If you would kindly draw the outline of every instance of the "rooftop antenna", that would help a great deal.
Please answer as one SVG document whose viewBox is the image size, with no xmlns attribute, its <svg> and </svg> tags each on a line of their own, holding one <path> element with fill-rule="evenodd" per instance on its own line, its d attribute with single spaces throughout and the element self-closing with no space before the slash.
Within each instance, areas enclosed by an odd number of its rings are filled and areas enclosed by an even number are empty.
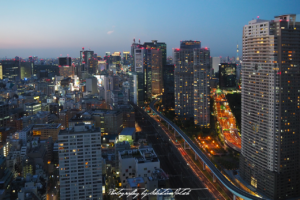
<svg viewBox="0 0 300 200">
<path fill-rule="evenodd" d="M 135 37 L 133 40 L 134 44 L 135 42 Z"/>
<path fill-rule="evenodd" d="M 139 45 L 140 43 L 140 38 L 139 40 Z"/>
</svg>

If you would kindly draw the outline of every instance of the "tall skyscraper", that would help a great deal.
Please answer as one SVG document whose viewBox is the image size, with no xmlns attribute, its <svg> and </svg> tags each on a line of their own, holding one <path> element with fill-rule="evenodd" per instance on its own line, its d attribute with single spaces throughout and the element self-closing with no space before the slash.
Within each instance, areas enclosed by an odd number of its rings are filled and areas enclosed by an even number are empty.
<svg viewBox="0 0 300 200">
<path fill-rule="evenodd" d="M 70 199 L 78 200 L 81 199 L 102 199 L 102 168 L 101 145 L 101 134 L 100 129 L 87 126 L 82 123 L 80 124 L 76 124 L 72 130 L 61 130 L 58 135 L 59 151 L 59 166 L 60 188 L 60 198 L 65 200 Z"/>
<path fill-rule="evenodd" d="M 194 62 L 194 52 L 193 54 L 194 49 L 200 49 L 201 45 L 200 41 L 181 41 L 180 45 L 180 49 L 175 49 L 174 53 L 175 71 L 174 81 L 175 95 L 175 112 L 179 117 L 190 118 L 194 118 L 194 92 L 193 88 L 194 78 L 193 72 Z"/>
<path fill-rule="evenodd" d="M 82 49 L 82 51 L 80 51 L 80 60 L 81 70 L 79 71 L 85 71 L 87 72 L 90 65 L 89 61 L 92 57 L 93 59 L 94 51 L 90 51 L 84 50 L 84 46 Z"/>
<path fill-rule="evenodd" d="M 299 121 L 300 115 L 300 108 L 299 104 L 300 98 L 300 73 L 299 69 L 300 63 L 300 53 L 299 49 L 300 39 L 300 22 L 296 22 L 296 14 L 276 16 L 274 20 L 266 20 L 256 19 L 249 22 L 243 29 L 243 62 L 242 85 L 242 147 L 240 159 L 240 176 L 259 191 L 263 193 L 272 199 L 287 199 L 300 196 L 300 133 L 300 125 Z"/>
<path fill-rule="evenodd" d="M 131 63 L 131 57 L 130 52 L 125 52 L 124 50 L 123 55 L 123 65 L 130 65 Z"/>
<path fill-rule="evenodd" d="M 162 77 L 162 51 L 159 49 L 152 49 L 151 52 L 151 67 L 152 71 L 151 76 L 151 95 L 158 95 L 162 93 L 163 82 Z"/>
<path fill-rule="evenodd" d="M 143 106 L 144 106 L 145 97 L 144 88 L 144 76 L 142 72 L 130 72 L 129 75 L 130 94 L 130 98 L 129 96 L 130 101 L 131 101 L 137 105 L 142 107 Z"/>
<path fill-rule="evenodd" d="M 205 127 L 209 127 L 210 125 L 210 87 L 209 83 L 210 77 L 210 50 L 207 48 L 202 48 L 200 49 L 194 49 L 194 59 L 193 74 L 194 76 L 193 83 L 194 97 L 193 95 L 194 111 L 194 124 L 197 125 Z"/>
</svg>

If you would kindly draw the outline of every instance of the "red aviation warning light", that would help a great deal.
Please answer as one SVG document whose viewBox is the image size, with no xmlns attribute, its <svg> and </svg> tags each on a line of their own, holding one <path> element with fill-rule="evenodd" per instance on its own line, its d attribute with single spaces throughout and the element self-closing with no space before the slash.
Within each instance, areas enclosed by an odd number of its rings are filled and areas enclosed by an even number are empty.
<svg viewBox="0 0 300 200">
<path fill-rule="evenodd" d="M 82 51 L 84 51 L 84 47 L 82 47 Z"/>
</svg>

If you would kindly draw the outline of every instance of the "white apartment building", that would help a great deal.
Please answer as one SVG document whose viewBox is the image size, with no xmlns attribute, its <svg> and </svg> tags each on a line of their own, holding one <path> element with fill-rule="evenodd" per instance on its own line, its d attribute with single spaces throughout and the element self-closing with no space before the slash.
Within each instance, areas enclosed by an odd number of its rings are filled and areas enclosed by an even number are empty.
<svg viewBox="0 0 300 200">
<path fill-rule="evenodd" d="M 248 24 L 243 27 L 243 62 L 242 85 L 242 118 L 241 122 L 242 146 L 240 160 L 240 176 L 259 191 L 263 193 L 272 199 L 288 199 L 300 196 L 300 187 L 299 183 L 300 175 L 300 162 L 299 158 L 300 152 L 300 139 L 299 135 L 300 127 L 299 122 L 300 108 L 299 104 L 300 94 L 300 73 L 299 69 L 300 63 L 300 53 L 299 49 L 300 43 L 300 22 L 296 22 L 296 14 L 276 16 L 273 20 L 263 20 L 259 19 L 251 20 Z"/>
<path fill-rule="evenodd" d="M 120 151 L 118 157 L 119 155 L 119 173 L 122 185 L 126 184 L 126 179 L 130 178 L 139 177 L 150 177 L 153 170 L 160 168 L 160 161 L 152 148 L 147 147 L 143 147 L 139 149 L 135 149 Z"/>
<path fill-rule="evenodd" d="M 58 136 L 59 156 L 59 166 L 60 188 L 60 198 L 63 200 L 78 200 L 85 199 L 102 200 L 102 168 L 101 145 L 101 136 L 100 129 L 82 124 L 76 124 L 73 129 L 69 131 L 65 130 L 60 131 Z"/>
</svg>

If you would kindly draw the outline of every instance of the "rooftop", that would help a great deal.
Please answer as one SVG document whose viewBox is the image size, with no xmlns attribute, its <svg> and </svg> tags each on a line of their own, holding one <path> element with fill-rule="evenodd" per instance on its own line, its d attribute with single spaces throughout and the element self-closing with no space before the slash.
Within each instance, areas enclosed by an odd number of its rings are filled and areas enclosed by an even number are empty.
<svg viewBox="0 0 300 200">
<path fill-rule="evenodd" d="M 135 128 L 124 128 L 120 134 L 121 135 L 131 135 L 132 136 L 135 132 Z"/>
<path fill-rule="evenodd" d="M 100 128 L 91 126 L 83 125 L 85 124 L 81 123 L 79 124 L 75 124 L 75 127 L 70 130 L 69 129 L 61 130 L 60 131 L 58 135 L 62 135 L 77 134 L 90 133 L 94 133 L 99 132 L 100 134 Z"/>
<path fill-rule="evenodd" d="M 137 188 L 139 184 L 144 183 L 144 179 L 141 177 L 137 177 L 135 178 L 128 178 L 127 181 L 131 188 Z"/>
<path fill-rule="evenodd" d="M 33 130 L 38 129 L 57 129 L 62 125 L 58 123 L 56 124 L 35 124 L 33 128 Z"/>
</svg>

